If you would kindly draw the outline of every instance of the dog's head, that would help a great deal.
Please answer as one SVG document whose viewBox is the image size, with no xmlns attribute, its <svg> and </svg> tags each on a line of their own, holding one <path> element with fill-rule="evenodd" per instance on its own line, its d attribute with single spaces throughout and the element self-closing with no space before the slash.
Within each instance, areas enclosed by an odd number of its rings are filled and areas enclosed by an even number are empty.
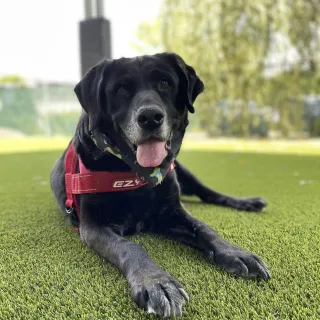
<svg viewBox="0 0 320 320">
<path fill-rule="evenodd" d="M 97 130 L 108 135 L 116 132 L 135 150 L 138 163 L 143 167 L 158 167 L 170 152 L 173 159 L 179 151 L 188 121 L 188 111 L 194 113 L 193 104 L 197 96 L 204 90 L 204 86 L 193 68 L 187 65 L 179 55 L 168 53 L 131 58 L 124 58 L 101 62 L 88 71 L 81 81 L 75 86 L 75 92 L 82 106 L 89 118 L 89 131 Z"/>
</svg>

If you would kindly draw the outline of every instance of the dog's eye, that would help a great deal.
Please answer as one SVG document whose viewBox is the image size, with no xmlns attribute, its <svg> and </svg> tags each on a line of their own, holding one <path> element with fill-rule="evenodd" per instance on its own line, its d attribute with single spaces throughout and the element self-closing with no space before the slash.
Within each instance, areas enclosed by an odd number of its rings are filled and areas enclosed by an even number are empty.
<svg viewBox="0 0 320 320">
<path fill-rule="evenodd" d="M 128 94 L 128 90 L 123 86 L 121 86 L 117 89 L 116 93 L 119 95 L 123 95 L 123 96 Z"/>
<path fill-rule="evenodd" d="M 160 81 L 160 88 L 163 89 L 168 89 L 169 87 L 169 82 L 167 80 L 163 79 Z"/>
</svg>

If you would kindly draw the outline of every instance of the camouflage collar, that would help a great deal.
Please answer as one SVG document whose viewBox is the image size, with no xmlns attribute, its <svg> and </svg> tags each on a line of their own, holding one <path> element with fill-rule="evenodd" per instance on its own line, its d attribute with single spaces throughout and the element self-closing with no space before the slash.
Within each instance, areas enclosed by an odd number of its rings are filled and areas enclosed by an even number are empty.
<svg viewBox="0 0 320 320">
<path fill-rule="evenodd" d="M 168 155 L 163 162 L 159 167 L 151 168 L 147 168 L 143 167 L 137 162 L 136 155 L 136 151 L 127 143 L 119 140 L 115 143 L 111 138 L 106 135 L 98 130 L 96 130 L 91 132 L 91 138 L 94 143 L 103 153 L 107 152 L 122 160 L 124 162 L 136 173 L 138 179 L 142 182 L 148 182 L 148 187 L 154 187 L 161 183 L 164 179 L 169 170 L 170 172 L 174 167 L 174 160 L 172 155 Z"/>
</svg>

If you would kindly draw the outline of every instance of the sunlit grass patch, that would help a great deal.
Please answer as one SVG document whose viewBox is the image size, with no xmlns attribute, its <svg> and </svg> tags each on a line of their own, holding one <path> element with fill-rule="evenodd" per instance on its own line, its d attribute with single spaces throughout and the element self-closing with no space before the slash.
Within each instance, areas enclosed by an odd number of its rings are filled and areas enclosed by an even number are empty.
<svg viewBox="0 0 320 320">
<path fill-rule="evenodd" d="M 70 137 L 29 137 L 25 138 L 12 138 L 0 139 L 0 153 L 10 153 L 39 151 L 54 150 L 61 150 L 65 148 L 68 144 L 70 140 Z"/>
<path fill-rule="evenodd" d="M 224 151 L 243 152 L 266 153 L 293 154 L 320 154 L 320 139 L 318 140 L 313 139 L 307 140 L 269 140 L 247 139 L 212 139 L 198 140 L 192 139 L 186 140 L 182 147 L 186 150 L 209 150 Z"/>
<path fill-rule="evenodd" d="M 268 153 L 314 155 L 320 154 L 320 140 L 261 140 L 253 139 L 249 140 L 243 139 L 185 139 L 183 145 L 182 150 L 205 150 L 220 151 L 243 152 Z M 52 150 L 60 150 L 66 148 L 71 138 L 72 137 L 27 137 L 29 138 L 0 139 L 0 153 L 26 152 Z"/>
</svg>

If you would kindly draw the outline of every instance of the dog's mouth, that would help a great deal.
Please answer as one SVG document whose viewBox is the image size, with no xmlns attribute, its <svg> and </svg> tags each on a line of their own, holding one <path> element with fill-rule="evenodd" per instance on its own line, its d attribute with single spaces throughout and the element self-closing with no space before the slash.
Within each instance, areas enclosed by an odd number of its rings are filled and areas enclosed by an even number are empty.
<svg viewBox="0 0 320 320">
<path fill-rule="evenodd" d="M 153 138 L 150 138 L 134 146 L 136 153 L 137 162 L 143 167 L 156 167 L 160 166 L 168 154 L 168 152 L 171 148 L 171 140 L 165 141 Z"/>
</svg>

